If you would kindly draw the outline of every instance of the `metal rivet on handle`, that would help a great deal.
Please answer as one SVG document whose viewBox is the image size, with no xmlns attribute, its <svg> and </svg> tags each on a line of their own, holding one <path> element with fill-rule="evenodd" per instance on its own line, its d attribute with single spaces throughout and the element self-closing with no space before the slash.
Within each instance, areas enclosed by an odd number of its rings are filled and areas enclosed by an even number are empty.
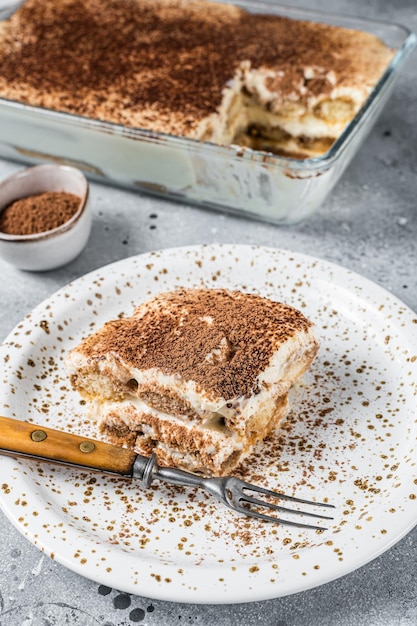
<svg viewBox="0 0 417 626">
<path fill-rule="evenodd" d="M 40 442 L 47 438 L 47 434 L 44 431 L 40 430 L 36 430 L 31 433 L 31 439 L 36 442 Z"/>
<path fill-rule="evenodd" d="M 85 441 L 81 443 L 79 447 L 80 451 L 86 453 L 92 452 L 95 448 L 95 446 L 93 442 Z"/>
</svg>

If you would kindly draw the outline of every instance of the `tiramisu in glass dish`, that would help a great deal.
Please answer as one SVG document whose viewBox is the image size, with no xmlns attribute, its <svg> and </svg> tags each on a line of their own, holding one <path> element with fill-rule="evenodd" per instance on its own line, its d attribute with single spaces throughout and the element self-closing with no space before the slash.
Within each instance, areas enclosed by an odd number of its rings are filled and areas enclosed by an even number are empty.
<svg viewBox="0 0 417 626">
<path fill-rule="evenodd" d="M 4 153 L 27 159 L 73 161 L 92 175 L 206 206 L 228 208 L 278 222 L 296 221 L 312 212 L 334 184 L 380 107 L 398 65 L 414 45 L 414 39 L 399 27 L 338 18 L 333 25 L 328 17 L 259 3 L 240 6 L 203 0 L 29 0 L 0 25 L 0 119 L 8 120 L 9 129 L 0 133 Z M 12 133 L 19 119 L 29 132 Z"/>
</svg>

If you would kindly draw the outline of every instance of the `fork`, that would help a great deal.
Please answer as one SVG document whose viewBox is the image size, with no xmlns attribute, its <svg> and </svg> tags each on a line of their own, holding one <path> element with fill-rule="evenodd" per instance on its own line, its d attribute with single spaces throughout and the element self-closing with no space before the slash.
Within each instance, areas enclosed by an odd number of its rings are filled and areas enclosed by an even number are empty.
<svg viewBox="0 0 417 626">
<path fill-rule="evenodd" d="M 175 468 L 158 466 L 156 454 L 146 457 L 128 449 L 70 433 L 52 429 L 15 419 L 0 416 L 0 454 L 43 460 L 96 471 L 118 475 L 138 480 L 142 487 L 148 488 L 156 478 L 173 485 L 201 488 L 217 498 L 229 508 L 241 514 L 263 520 L 297 527 L 323 531 L 328 529 L 316 524 L 308 523 L 303 519 L 297 520 L 265 514 L 263 510 L 275 511 L 281 514 L 299 516 L 321 520 L 330 520 L 334 518 L 323 514 L 321 510 L 335 508 L 331 504 L 306 500 L 275 492 L 231 476 L 208 478 Z M 285 502 L 296 506 L 290 508 L 281 504 Z M 305 510 L 305 507 L 316 507 L 315 511 Z M 258 493 L 260 497 L 251 496 Z M 273 498 L 276 502 L 268 500 Z"/>
</svg>

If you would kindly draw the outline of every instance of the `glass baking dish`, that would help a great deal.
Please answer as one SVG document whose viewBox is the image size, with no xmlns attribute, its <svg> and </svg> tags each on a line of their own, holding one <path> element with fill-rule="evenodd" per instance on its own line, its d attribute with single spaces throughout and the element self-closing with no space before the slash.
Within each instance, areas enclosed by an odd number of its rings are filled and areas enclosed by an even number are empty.
<svg viewBox="0 0 417 626">
<path fill-rule="evenodd" d="M 321 204 L 338 180 L 369 131 L 389 96 L 400 69 L 416 45 L 417 37 L 403 26 L 285 7 L 270 3 L 231 1 L 249 11 L 283 15 L 296 19 L 322 22 L 372 32 L 397 52 L 365 104 L 327 153 L 319 157 L 297 160 L 237 146 L 225 147 L 174 136 L 161 134 L 25 105 L 15 101 L 0 99 L 0 157 L 25 163 L 57 162 L 77 166 L 91 178 L 203 207 L 225 211 L 278 224 L 292 224 L 309 217 Z"/>
</svg>

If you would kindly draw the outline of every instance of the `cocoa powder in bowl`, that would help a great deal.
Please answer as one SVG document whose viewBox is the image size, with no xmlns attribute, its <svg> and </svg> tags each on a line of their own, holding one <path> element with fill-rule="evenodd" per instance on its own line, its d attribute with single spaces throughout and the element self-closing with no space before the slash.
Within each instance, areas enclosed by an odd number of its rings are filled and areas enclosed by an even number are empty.
<svg viewBox="0 0 417 626">
<path fill-rule="evenodd" d="M 68 192 L 46 192 L 26 197 L 16 200 L 6 207 L 0 214 L 0 231 L 6 234 L 13 235 L 30 235 L 50 231 L 64 224 L 74 216 L 80 206 L 81 198 L 76 195 L 69 193 Z"/>
<path fill-rule="evenodd" d="M 31 271 L 47 271 L 61 267 L 75 259 L 86 246 L 92 228 L 92 215 L 88 181 L 82 171 L 70 166 L 52 163 L 46 163 L 33 166 L 17 172 L 0 182 L 0 259 L 9 263 L 19 269 Z"/>
</svg>

